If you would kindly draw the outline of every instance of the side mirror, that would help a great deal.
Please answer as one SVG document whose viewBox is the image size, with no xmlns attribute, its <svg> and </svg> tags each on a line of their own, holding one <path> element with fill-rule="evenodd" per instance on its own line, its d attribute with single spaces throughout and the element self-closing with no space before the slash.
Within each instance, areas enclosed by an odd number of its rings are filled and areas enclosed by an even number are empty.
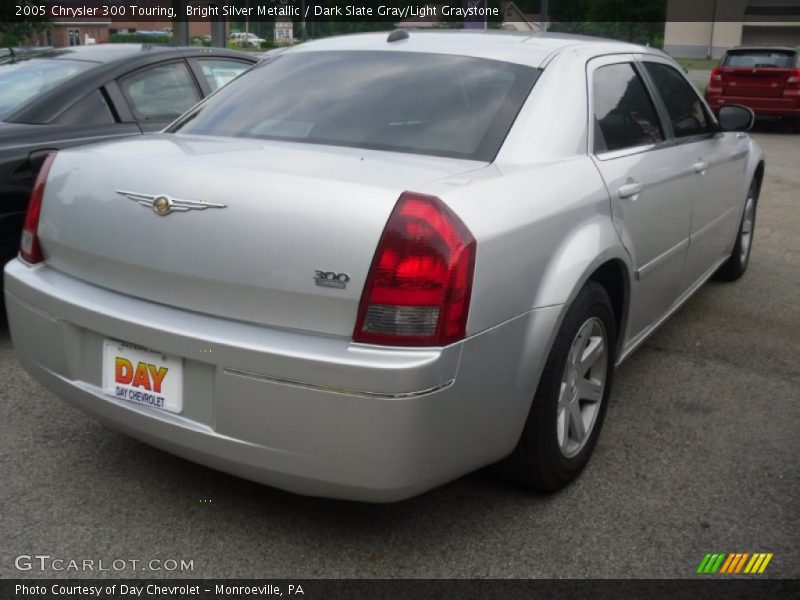
<svg viewBox="0 0 800 600">
<path fill-rule="evenodd" d="M 752 127 L 756 117 L 750 108 L 740 105 L 731 104 L 720 106 L 718 113 L 718 120 L 721 131 L 749 131 Z"/>
</svg>

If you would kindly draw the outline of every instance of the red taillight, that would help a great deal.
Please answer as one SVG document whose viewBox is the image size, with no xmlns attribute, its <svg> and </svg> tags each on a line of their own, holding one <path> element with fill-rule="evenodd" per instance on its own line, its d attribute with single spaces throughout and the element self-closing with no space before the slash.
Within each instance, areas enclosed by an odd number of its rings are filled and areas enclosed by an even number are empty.
<svg viewBox="0 0 800 600">
<path fill-rule="evenodd" d="M 786 82 L 785 89 L 795 89 L 800 90 L 800 69 L 796 70 L 793 70 L 789 72 Z"/>
<path fill-rule="evenodd" d="M 723 78 L 723 73 L 721 67 L 717 66 L 712 69 L 710 79 L 711 82 L 721 82 Z"/>
<path fill-rule="evenodd" d="M 353 337 L 356 342 L 390 345 L 415 346 L 441 346 L 463 339 L 465 335 L 474 268 L 476 243 L 473 236 L 455 213 L 435 197 L 406 192 L 399 199 L 388 221 L 376 250 L 362 296 Z"/>
<path fill-rule="evenodd" d="M 45 159 L 40 169 L 30 196 L 22 232 L 20 247 L 20 257 L 31 265 L 44 261 L 37 233 L 42 203 L 46 181 L 56 153 L 51 153 Z"/>
</svg>

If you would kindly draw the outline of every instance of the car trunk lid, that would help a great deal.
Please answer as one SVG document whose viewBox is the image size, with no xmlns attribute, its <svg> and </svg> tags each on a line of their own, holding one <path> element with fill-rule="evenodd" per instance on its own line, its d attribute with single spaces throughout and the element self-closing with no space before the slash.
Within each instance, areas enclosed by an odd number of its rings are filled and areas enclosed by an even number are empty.
<svg viewBox="0 0 800 600">
<path fill-rule="evenodd" d="M 351 335 L 362 290 L 382 230 L 401 192 L 421 188 L 425 183 L 486 165 L 475 161 L 303 144 L 160 134 L 133 141 L 63 152 L 56 160 L 48 180 L 39 234 L 46 261 L 51 267 L 97 285 L 145 300 L 212 315 L 273 326 L 341 336 Z M 203 204 L 159 217 L 148 198 L 168 195 L 177 209 L 182 201 Z"/>
</svg>

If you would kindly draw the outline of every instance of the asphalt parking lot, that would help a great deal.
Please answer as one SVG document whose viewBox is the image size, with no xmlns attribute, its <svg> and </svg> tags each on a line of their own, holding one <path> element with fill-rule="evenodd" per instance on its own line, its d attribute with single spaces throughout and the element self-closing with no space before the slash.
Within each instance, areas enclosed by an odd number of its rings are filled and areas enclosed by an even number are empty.
<svg viewBox="0 0 800 600">
<path fill-rule="evenodd" d="M 691 577 L 706 552 L 774 552 L 765 576 L 800 578 L 800 206 L 799 136 L 786 134 L 780 126 L 761 125 L 754 135 L 767 151 L 768 161 L 749 272 L 736 284 L 709 283 L 619 370 L 603 434 L 587 471 L 576 483 L 558 495 L 541 496 L 514 489 L 497 480 L 491 470 L 480 471 L 419 497 L 393 505 L 367 505 L 301 497 L 264 487 L 187 462 L 105 429 L 45 391 L 22 371 L 15 359 L 5 323 L 0 328 L 0 577 L 76 576 L 76 572 L 16 571 L 13 558 L 22 554 L 44 554 L 67 559 L 193 559 L 193 572 L 108 572 L 99 575 L 214 577 L 670 577 Z"/>
</svg>

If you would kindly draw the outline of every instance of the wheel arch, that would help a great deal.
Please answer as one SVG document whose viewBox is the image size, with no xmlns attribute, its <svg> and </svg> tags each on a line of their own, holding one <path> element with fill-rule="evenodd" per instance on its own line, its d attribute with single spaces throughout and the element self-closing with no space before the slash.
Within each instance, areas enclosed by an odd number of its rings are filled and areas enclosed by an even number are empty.
<svg viewBox="0 0 800 600">
<path fill-rule="evenodd" d="M 633 270 L 630 257 L 621 242 L 611 220 L 601 218 L 583 226 L 572 234 L 555 254 L 550 266 L 544 275 L 537 290 L 534 307 L 561 305 L 558 328 L 570 306 L 586 283 L 591 280 L 603 285 L 611 301 L 617 328 L 617 350 L 622 347 L 629 312 Z"/>
<path fill-rule="evenodd" d="M 760 196 L 761 185 L 762 186 L 765 173 L 765 162 L 763 157 L 758 163 L 755 169 L 753 176 L 758 183 L 758 188 L 757 192 Z"/>
<path fill-rule="evenodd" d="M 623 347 L 631 294 L 632 267 L 629 256 L 619 240 L 610 218 L 598 217 L 576 230 L 563 242 L 550 261 L 550 265 L 540 280 L 534 301 L 534 312 L 547 314 L 543 319 L 535 319 L 530 322 L 524 334 L 517 368 L 518 378 L 525 398 L 521 399 L 522 410 L 525 416 L 520 420 L 512 442 L 517 443 L 530 410 L 554 342 L 569 309 L 586 283 L 593 280 L 604 287 L 610 298 L 616 323 L 617 340 L 614 361 Z"/>
<path fill-rule="evenodd" d="M 628 316 L 630 297 L 630 273 L 625 263 L 618 259 L 611 259 L 596 268 L 592 274 L 588 277 L 587 281 L 593 281 L 599 284 L 604 288 L 610 299 L 615 320 L 617 345 L 615 356 L 619 356 L 623 343 Z"/>
</svg>

